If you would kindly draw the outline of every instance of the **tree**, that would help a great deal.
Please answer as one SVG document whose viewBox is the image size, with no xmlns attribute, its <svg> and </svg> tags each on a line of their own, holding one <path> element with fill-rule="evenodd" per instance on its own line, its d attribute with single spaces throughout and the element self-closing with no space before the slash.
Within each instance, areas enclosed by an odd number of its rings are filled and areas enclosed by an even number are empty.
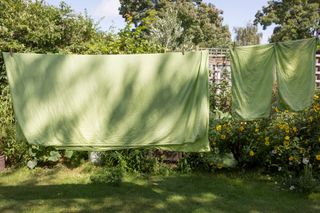
<svg viewBox="0 0 320 213">
<path fill-rule="evenodd" d="M 163 13 L 163 17 L 159 17 L 151 24 L 150 29 L 150 39 L 154 41 L 155 42 L 157 42 L 167 50 L 172 48 L 172 50 L 177 49 L 180 45 L 179 40 L 181 37 L 183 33 L 183 29 L 181 25 L 181 22 L 182 21 L 178 20 L 177 11 L 172 9 L 173 8 L 169 8 L 169 10 L 167 10 Z"/>
<path fill-rule="evenodd" d="M 234 32 L 236 33 L 236 37 L 235 40 L 236 44 L 240 46 L 251 45 L 260 44 L 260 41 L 262 37 L 262 33 L 258 33 L 258 27 L 250 23 L 249 23 L 245 26 L 247 27 L 238 27 L 234 28 Z"/>
<path fill-rule="evenodd" d="M 274 29 L 273 34 L 271 38 L 271 42 L 290 40 L 308 38 L 320 33 L 319 27 L 320 23 L 319 9 L 320 5 L 319 0 L 270 0 L 267 6 L 263 7 L 262 10 L 256 13 L 254 23 L 262 25 L 264 29 L 273 24 L 277 25 Z"/>
<path fill-rule="evenodd" d="M 147 17 L 147 12 L 148 10 L 157 8 L 158 6 L 159 1 L 155 0 L 120 0 L 120 5 L 119 12 L 126 21 L 126 22 L 130 22 L 134 23 L 135 27 L 136 27 L 141 24 L 142 19 Z"/>
<path fill-rule="evenodd" d="M 179 0 L 173 1 L 167 0 L 151 1 L 144 0 L 139 2 L 139 7 L 133 4 L 135 0 L 121 0 L 120 14 L 122 14 L 128 22 L 132 21 L 136 26 L 145 24 L 142 20 L 150 14 L 150 11 L 156 11 L 155 23 L 152 27 L 152 31 L 162 31 L 162 40 L 164 33 L 164 23 L 166 30 L 166 35 L 175 29 L 168 29 L 169 25 L 184 29 L 181 36 L 176 36 L 176 41 L 174 41 L 175 45 L 199 46 L 206 47 L 226 47 L 230 42 L 230 33 L 228 27 L 222 24 L 223 18 L 221 17 L 222 11 L 218 9 L 212 4 L 203 3 L 201 0 Z M 167 11 L 175 11 L 177 15 L 177 22 L 173 25 L 171 20 L 168 17 Z M 151 28 L 146 27 L 145 32 L 150 38 L 151 32 L 150 33 Z M 157 25 L 160 29 L 155 29 Z M 176 47 L 171 47 L 169 49 L 173 49 Z M 163 44 L 163 40 L 159 42 Z M 181 28 L 176 24 L 181 25 Z"/>
<path fill-rule="evenodd" d="M 136 27 L 141 24 L 142 20 L 148 16 L 147 11 L 153 9 L 158 11 L 162 8 L 163 8 L 166 3 L 171 2 L 176 2 L 176 0 L 120 0 L 120 5 L 119 12 L 126 21 L 134 23 L 135 27 Z M 199 4 L 203 1 L 201 0 L 189 0 L 187 1 L 192 2 L 195 4 Z"/>
<path fill-rule="evenodd" d="M 228 46 L 231 40 L 230 37 L 230 33 L 228 27 L 222 24 L 223 20 L 221 15 L 222 11 L 218 9 L 212 4 L 203 3 L 195 4 L 192 1 L 181 0 L 174 3 L 167 3 L 163 9 L 168 10 L 168 8 L 172 8 L 177 11 L 178 18 L 181 22 L 181 25 L 184 30 L 181 38 L 180 39 L 180 44 L 191 39 L 191 43 L 195 46 L 208 47 L 224 47 Z M 160 16 L 163 10 L 159 11 Z"/>
<path fill-rule="evenodd" d="M 11 50 L 15 52 L 60 53 L 94 54 L 97 53 L 125 53 L 148 52 L 155 52 L 159 50 L 157 46 L 147 41 L 143 37 L 142 29 L 138 29 L 132 32 L 129 26 L 124 29 L 117 35 L 99 31 L 98 26 L 89 16 L 75 13 L 67 4 L 61 3 L 59 7 L 49 6 L 42 1 L 12 0 L 0 1 L 0 49 L 4 52 Z M 0 92 L 3 87 L 7 85 L 7 79 L 3 65 L 2 55 L 0 53 Z"/>
</svg>

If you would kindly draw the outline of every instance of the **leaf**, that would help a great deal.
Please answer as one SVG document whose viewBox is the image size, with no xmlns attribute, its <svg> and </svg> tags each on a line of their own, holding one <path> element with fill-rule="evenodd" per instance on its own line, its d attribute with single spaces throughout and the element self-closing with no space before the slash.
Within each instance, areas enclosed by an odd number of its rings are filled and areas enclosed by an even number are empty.
<svg viewBox="0 0 320 213">
<path fill-rule="evenodd" d="M 70 159 L 73 155 L 73 151 L 71 150 L 66 150 L 64 156 L 65 157 Z"/>
<path fill-rule="evenodd" d="M 37 156 L 35 155 L 37 154 L 33 152 L 32 148 L 29 148 L 29 155 L 33 157 Z"/>
<path fill-rule="evenodd" d="M 33 160 L 29 160 L 27 163 L 27 167 L 31 169 L 34 169 L 35 168 L 37 164 L 37 160 L 35 159 Z"/>
<path fill-rule="evenodd" d="M 50 157 L 47 159 L 50 161 L 55 162 L 59 160 L 61 156 L 59 152 L 55 151 L 51 151 L 50 153 Z"/>
</svg>

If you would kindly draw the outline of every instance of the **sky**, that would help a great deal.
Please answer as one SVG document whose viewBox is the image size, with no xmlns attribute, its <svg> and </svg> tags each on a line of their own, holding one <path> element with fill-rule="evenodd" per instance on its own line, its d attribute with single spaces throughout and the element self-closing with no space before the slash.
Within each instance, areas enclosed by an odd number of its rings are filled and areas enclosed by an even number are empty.
<svg viewBox="0 0 320 213">
<path fill-rule="evenodd" d="M 112 28 L 116 31 L 124 27 L 125 25 L 124 19 L 119 15 L 118 10 L 120 6 L 119 0 L 64 0 L 67 4 L 71 6 L 76 12 L 83 13 L 86 9 L 89 15 L 97 21 L 101 20 L 100 23 L 100 29 L 106 31 Z M 229 29 L 232 34 L 232 40 L 235 36 L 233 30 L 234 27 L 243 27 L 250 21 L 252 22 L 257 11 L 262 9 L 263 6 L 267 5 L 267 0 L 204 0 L 205 2 L 214 4 L 215 6 L 223 11 L 224 24 L 228 25 Z M 259 25 L 259 32 L 263 33 L 262 43 L 268 43 L 268 39 L 271 35 L 274 27 L 268 27 L 267 30 L 263 30 Z M 46 0 L 47 4 L 58 6 L 61 0 Z"/>
</svg>

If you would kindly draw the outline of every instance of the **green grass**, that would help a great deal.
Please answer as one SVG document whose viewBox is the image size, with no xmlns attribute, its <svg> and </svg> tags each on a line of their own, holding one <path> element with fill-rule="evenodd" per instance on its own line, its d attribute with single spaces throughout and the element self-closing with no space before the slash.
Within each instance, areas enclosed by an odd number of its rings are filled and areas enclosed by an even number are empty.
<svg viewBox="0 0 320 213">
<path fill-rule="evenodd" d="M 95 171 L 86 166 L 73 170 L 61 166 L 51 169 L 41 169 L 31 170 L 25 169 L 8 170 L 0 173 L 0 212 L 172 212 L 176 213 L 183 212 L 288 212 L 320 212 L 320 194 L 307 195 L 281 189 L 271 181 L 257 175 L 221 174 L 203 174 L 181 175 L 176 174 L 165 177 L 155 176 L 144 178 L 127 176 L 121 186 L 113 186 L 106 184 L 90 184 L 90 174 Z"/>
</svg>

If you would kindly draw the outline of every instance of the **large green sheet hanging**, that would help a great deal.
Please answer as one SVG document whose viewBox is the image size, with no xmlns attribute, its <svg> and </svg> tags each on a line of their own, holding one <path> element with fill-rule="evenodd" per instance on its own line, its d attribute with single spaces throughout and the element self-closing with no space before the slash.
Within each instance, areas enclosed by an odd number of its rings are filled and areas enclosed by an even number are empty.
<svg viewBox="0 0 320 213">
<path fill-rule="evenodd" d="M 274 49 L 272 44 L 268 44 L 266 45 L 262 45 L 242 47 L 237 47 L 230 50 L 231 56 L 232 86 L 232 105 L 233 115 L 240 119 L 247 120 L 253 120 L 257 118 L 264 118 L 269 116 L 271 107 L 272 95 L 273 73 L 275 66 Z"/>
<path fill-rule="evenodd" d="M 280 108 L 287 108 L 294 111 L 299 111 L 303 110 L 308 107 L 312 104 L 312 100 L 315 88 L 315 80 L 316 44 L 317 42 L 315 38 L 311 39 L 307 39 L 285 42 L 276 43 L 275 48 L 276 48 L 277 74 L 278 96 L 278 100 Z"/>
<path fill-rule="evenodd" d="M 183 54 L 178 53 L 126 55 L 92 55 L 16 54 L 3 53 L 10 85 L 17 124 L 27 140 L 31 144 L 78 150 L 112 150 L 130 148 L 154 147 L 168 150 L 197 152 L 202 151 L 209 151 L 208 132 L 209 113 L 208 94 L 208 51 L 200 51 Z"/>
</svg>

